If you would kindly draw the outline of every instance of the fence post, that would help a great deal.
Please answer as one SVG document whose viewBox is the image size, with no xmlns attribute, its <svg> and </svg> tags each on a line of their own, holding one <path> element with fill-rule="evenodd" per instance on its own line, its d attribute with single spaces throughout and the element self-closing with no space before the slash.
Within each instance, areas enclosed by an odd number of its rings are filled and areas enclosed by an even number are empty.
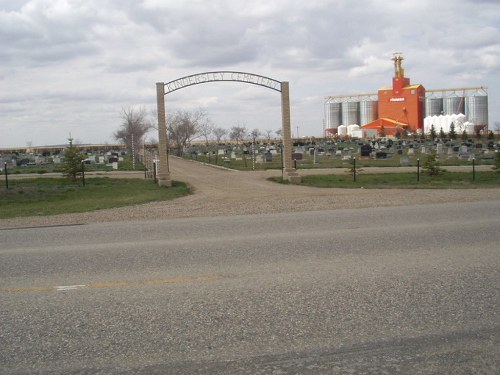
<svg viewBox="0 0 500 375">
<path fill-rule="evenodd" d="M 81 162 L 82 170 L 82 183 L 84 187 L 85 185 L 85 166 L 84 161 Z"/>
<path fill-rule="evenodd" d="M 473 181 L 475 181 L 475 157 L 474 155 L 472 159 L 473 173 Z"/>
<path fill-rule="evenodd" d="M 356 182 L 356 159 L 354 156 L 353 161 L 353 181 Z"/>
<path fill-rule="evenodd" d="M 417 158 L 417 182 L 419 182 L 420 172 L 419 174 L 420 166 L 420 160 L 421 159 Z"/>
<path fill-rule="evenodd" d="M 7 189 L 9 188 L 8 183 L 8 175 L 7 166 L 7 162 L 4 162 L 5 179 L 6 183 L 6 187 Z"/>
</svg>

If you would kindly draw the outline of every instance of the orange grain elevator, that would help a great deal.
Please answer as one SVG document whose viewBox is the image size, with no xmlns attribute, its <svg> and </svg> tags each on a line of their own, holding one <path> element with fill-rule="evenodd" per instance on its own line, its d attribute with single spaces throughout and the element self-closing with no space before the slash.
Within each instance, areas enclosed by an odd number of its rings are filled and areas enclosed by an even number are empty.
<svg viewBox="0 0 500 375">
<path fill-rule="evenodd" d="M 394 76 L 392 82 L 392 88 L 382 88 L 378 90 L 378 119 L 363 126 L 363 129 L 376 129 L 380 132 L 382 127 L 387 135 L 394 135 L 397 131 L 404 130 L 410 133 L 422 131 L 423 127 L 424 106 L 425 98 L 425 89 L 421 84 L 411 85 L 409 77 L 405 77 L 402 63 L 403 57 L 397 53 L 393 59 L 394 63 Z"/>
</svg>

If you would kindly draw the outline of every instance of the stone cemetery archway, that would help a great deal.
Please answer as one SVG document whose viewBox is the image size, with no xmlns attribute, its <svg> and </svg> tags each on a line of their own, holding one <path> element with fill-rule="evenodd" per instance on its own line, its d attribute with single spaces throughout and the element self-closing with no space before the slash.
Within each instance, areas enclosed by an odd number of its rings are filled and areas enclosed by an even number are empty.
<svg viewBox="0 0 500 375">
<path fill-rule="evenodd" d="M 205 83 L 226 81 L 239 82 L 261 86 L 281 93 L 282 121 L 283 153 L 284 178 L 292 182 L 300 182 L 301 178 L 293 167 L 292 158 L 291 124 L 290 113 L 289 82 L 284 81 L 282 82 L 263 76 L 250 73 L 231 71 L 215 71 L 211 72 L 200 73 L 180 78 L 167 83 L 161 82 L 156 82 L 157 98 L 158 128 L 159 134 L 159 161 L 158 182 L 160 186 L 171 186 L 172 184 L 169 171 L 167 153 L 168 142 L 166 124 L 166 113 L 165 96 L 180 89 L 191 86 Z"/>
</svg>

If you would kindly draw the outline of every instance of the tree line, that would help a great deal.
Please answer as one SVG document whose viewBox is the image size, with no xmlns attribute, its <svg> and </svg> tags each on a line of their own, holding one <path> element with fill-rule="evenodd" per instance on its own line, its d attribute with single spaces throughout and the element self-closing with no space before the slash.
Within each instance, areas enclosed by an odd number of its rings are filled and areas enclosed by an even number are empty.
<svg viewBox="0 0 500 375">
<path fill-rule="evenodd" d="M 202 138 L 207 146 L 213 141 L 218 144 L 224 141 L 227 137 L 238 144 L 246 141 L 247 139 L 255 142 L 257 138 L 265 136 L 270 143 L 273 133 L 281 137 L 281 130 L 274 131 L 270 130 L 262 131 L 258 129 L 254 129 L 250 131 L 243 125 L 234 126 L 229 130 L 216 126 L 210 119 L 206 111 L 202 109 L 192 111 L 178 110 L 167 116 L 167 131 L 169 142 L 169 148 L 174 149 L 177 155 L 181 156 L 185 148 L 194 140 Z M 130 153 L 133 154 L 134 150 L 140 147 L 144 144 L 147 133 L 158 128 L 151 115 L 143 108 L 135 109 L 130 107 L 122 109 L 121 116 L 122 121 L 120 127 L 114 134 L 116 140 L 125 144 Z"/>
</svg>

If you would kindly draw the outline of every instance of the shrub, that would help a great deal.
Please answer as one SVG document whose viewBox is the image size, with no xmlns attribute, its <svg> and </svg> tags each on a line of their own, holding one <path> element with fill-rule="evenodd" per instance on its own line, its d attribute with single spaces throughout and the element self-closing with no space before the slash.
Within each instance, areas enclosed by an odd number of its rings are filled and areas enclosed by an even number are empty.
<svg viewBox="0 0 500 375">
<path fill-rule="evenodd" d="M 445 171 L 445 170 L 441 168 L 436 156 L 436 152 L 432 150 L 432 152 L 426 155 L 424 160 L 423 167 L 423 173 L 424 173 L 430 176 L 437 176 L 442 175 Z"/>
<path fill-rule="evenodd" d="M 67 177 L 72 180 L 76 180 L 82 173 L 82 162 L 85 158 L 83 154 L 79 153 L 74 146 L 70 145 L 64 152 L 64 160 L 62 170 L 63 175 Z"/>
<path fill-rule="evenodd" d="M 498 174 L 499 172 L 500 174 L 500 151 L 496 151 L 495 153 L 494 164 L 494 168 Z"/>
</svg>

